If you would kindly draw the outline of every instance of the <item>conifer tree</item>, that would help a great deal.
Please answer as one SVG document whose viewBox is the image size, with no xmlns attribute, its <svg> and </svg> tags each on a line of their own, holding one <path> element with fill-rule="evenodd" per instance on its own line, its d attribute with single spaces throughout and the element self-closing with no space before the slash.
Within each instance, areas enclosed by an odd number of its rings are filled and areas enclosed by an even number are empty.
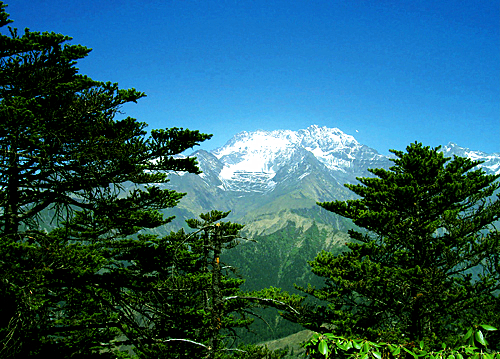
<svg viewBox="0 0 500 359">
<path fill-rule="evenodd" d="M 0 356 L 25 358 L 49 351 L 63 357 L 97 355 L 111 355 L 112 341 L 125 332 L 130 333 L 135 324 L 123 313 L 133 307 L 121 305 L 127 302 L 128 286 L 141 285 L 128 276 L 123 253 L 133 253 L 136 245 L 130 237 L 142 229 L 153 228 L 170 222 L 159 211 L 176 205 L 183 195 L 159 186 L 167 181 L 168 171 L 199 172 L 194 158 L 179 158 L 174 156 L 211 137 L 200 132 L 175 128 L 145 132 L 146 124 L 131 118 L 118 119 L 122 104 L 136 101 L 146 95 L 133 89 L 123 90 L 117 84 L 98 82 L 78 73 L 76 61 L 87 56 L 90 50 L 82 46 L 66 44 L 71 38 L 59 34 L 32 32 L 27 29 L 21 34 L 10 26 L 5 34 L 0 34 L 0 289 Z M 0 25 L 3 29 L 10 22 L 4 4 L 0 1 Z"/>
<path fill-rule="evenodd" d="M 326 279 L 325 285 L 322 289 L 306 288 L 307 292 L 329 304 L 315 313 L 337 334 L 358 336 L 395 343 L 423 341 L 432 347 L 433 343 L 452 342 L 474 325 L 483 324 L 499 325 L 500 253 L 500 238 L 494 224 L 500 217 L 500 201 L 496 198 L 499 186 L 498 175 L 490 175 L 477 168 L 479 162 L 460 157 L 448 158 L 437 148 L 426 147 L 419 143 L 413 143 L 405 151 L 391 151 L 395 156 L 391 169 L 371 169 L 372 177 L 357 178 L 361 184 L 346 184 L 360 199 L 319 203 L 325 209 L 350 219 L 363 230 L 350 230 L 351 240 L 346 251 L 338 255 L 323 251 L 311 263 L 313 272 Z M 498 338 L 489 342 L 498 348 Z"/>
<path fill-rule="evenodd" d="M 253 321 L 251 309 L 264 302 L 269 303 L 272 299 L 253 297 L 239 289 L 244 280 L 235 276 L 235 268 L 221 260 L 221 254 L 232 249 L 245 239 L 240 237 L 241 224 L 223 221 L 230 212 L 212 211 L 201 215 L 199 219 L 190 219 L 186 221 L 190 231 L 181 230 L 160 238 L 151 234 L 140 234 L 133 252 L 124 253 L 123 260 L 129 262 L 132 257 L 134 261 L 123 270 L 129 272 L 126 278 L 134 278 L 129 282 L 137 285 L 127 285 L 127 302 L 119 304 L 132 310 L 121 313 L 128 317 L 124 322 L 134 323 L 120 340 L 122 345 L 132 345 L 135 353 L 141 358 L 177 358 L 181 357 L 220 358 L 281 358 L 287 353 L 282 351 L 272 352 L 266 349 L 253 346 L 236 346 L 237 339 L 234 329 L 248 326 Z"/>
<path fill-rule="evenodd" d="M 161 238 L 151 235 L 140 236 L 139 241 L 144 250 L 136 253 L 133 265 L 127 268 L 141 278 L 142 286 L 133 294 L 144 310 L 138 349 L 147 357 L 208 357 L 213 358 L 221 356 L 226 346 L 230 346 L 234 339 L 227 341 L 233 328 L 247 325 L 250 321 L 242 312 L 249 306 L 244 300 L 229 300 L 240 292 L 239 288 L 244 280 L 236 278 L 232 274 L 234 268 L 222 262 L 220 256 L 222 251 L 234 248 L 242 239 L 239 232 L 244 227 L 240 224 L 222 221 L 230 212 L 211 211 L 200 215 L 201 220 L 191 219 L 186 221 L 192 232 L 186 233 L 184 229 Z M 151 273 L 149 277 L 144 279 L 144 273 Z"/>
</svg>

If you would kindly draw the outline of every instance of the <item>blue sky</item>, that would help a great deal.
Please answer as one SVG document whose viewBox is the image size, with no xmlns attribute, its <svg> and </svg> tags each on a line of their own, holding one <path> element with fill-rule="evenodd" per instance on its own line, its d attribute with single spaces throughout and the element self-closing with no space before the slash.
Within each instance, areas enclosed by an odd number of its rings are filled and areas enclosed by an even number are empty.
<svg viewBox="0 0 500 359">
<path fill-rule="evenodd" d="M 89 56 L 78 64 L 81 72 L 97 80 L 117 82 L 124 88 L 133 87 L 149 95 L 137 104 L 123 107 L 126 114 L 148 123 L 151 128 L 182 127 L 214 134 L 213 138 L 202 147 L 209 150 L 221 146 L 235 134 L 242 131 L 286 129 L 298 130 L 313 124 L 338 128 L 385 155 L 390 148 L 402 150 L 411 142 L 418 141 L 431 146 L 444 145 L 451 141 L 474 150 L 500 153 L 500 1 L 496 0 L 361 0 L 337 1 L 289 0 L 285 1 L 235 0 L 6 0 L 14 27 L 36 31 L 53 31 L 74 37 L 72 42 L 94 49 Z"/>
</svg>

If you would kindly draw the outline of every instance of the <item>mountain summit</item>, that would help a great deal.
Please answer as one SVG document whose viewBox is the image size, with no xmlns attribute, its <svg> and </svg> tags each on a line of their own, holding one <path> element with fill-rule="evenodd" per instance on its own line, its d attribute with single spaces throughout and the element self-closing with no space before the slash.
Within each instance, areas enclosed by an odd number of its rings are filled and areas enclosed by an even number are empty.
<svg viewBox="0 0 500 359">
<path fill-rule="evenodd" d="M 286 178 L 293 174 L 297 180 L 313 174 L 311 166 L 319 166 L 326 172 L 339 184 L 355 181 L 355 177 L 365 172 L 367 165 L 374 166 L 386 165 L 387 158 L 379 154 L 374 150 L 356 141 L 354 137 L 346 134 L 336 128 L 320 127 L 313 125 L 306 129 L 297 131 L 286 130 L 268 131 L 242 132 L 236 135 L 222 147 L 215 150 L 211 154 L 218 160 L 220 171 L 217 176 L 221 183 L 218 187 L 224 190 L 246 192 L 258 192 L 265 193 L 273 190 Z M 200 160 L 200 165 L 204 171 L 204 164 Z M 304 161 L 308 163 L 304 167 Z"/>
<path fill-rule="evenodd" d="M 178 219 L 194 217 L 201 213 L 212 209 L 231 210 L 231 219 L 247 225 L 265 217 L 269 219 L 278 216 L 284 221 L 290 219 L 289 211 L 310 210 L 317 214 L 319 210 L 316 202 L 351 199 L 353 194 L 342 185 L 346 183 L 357 183 L 356 177 L 372 176 L 368 168 L 388 168 L 393 165 L 388 156 L 381 155 L 374 149 L 360 143 L 352 136 L 346 134 L 337 128 L 320 127 L 314 125 L 297 131 L 287 130 L 242 132 L 234 136 L 222 147 L 210 152 L 199 150 L 191 155 L 197 157 L 202 174 L 198 175 L 186 174 L 172 175 L 169 187 L 188 194 L 178 205 Z M 483 161 L 482 168 L 489 173 L 500 173 L 500 154 L 488 154 L 463 148 L 455 144 L 451 143 L 441 149 L 449 157 L 455 155 Z M 275 226 L 276 222 L 271 221 L 267 225 Z M 293 221 L 300 221 L 294 214 Z M 287 211 L 288 215 L 283 215 L 282 211 Z"/>
</svg>

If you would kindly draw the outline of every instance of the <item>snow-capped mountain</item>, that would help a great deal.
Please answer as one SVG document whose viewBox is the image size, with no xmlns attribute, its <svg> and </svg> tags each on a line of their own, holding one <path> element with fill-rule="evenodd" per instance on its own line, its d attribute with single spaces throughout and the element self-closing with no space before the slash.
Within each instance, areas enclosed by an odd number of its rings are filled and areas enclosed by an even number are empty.
<svg viewBox="0 0 500 359">
<path fill-rule="evenodd" d="M 342 185 L 357 182 L 356 177 L 370 176 L 369 168 L 388 168 L 393 165 L 389 158 L 360 143 L 353 137 L 335 128 L 312 126 L 296 132 L 291 130 L 243 132 L 232 137 L 222 148 L 209 152 L 201 150 L 194 153 L 203 172 L 199 175 L 185 174 L 171 177 L 171 188 L 187 194 L 177 206 L 168 211 L 168 215 L 176 215 L 176 219 L 168 229 L 179 229 L 187 218 L 197 218 L 199 214 L 213 210 L 230 211 L 229 220 L 246 225 L 242 235 L 257 242 L 247 242 L 224 254 L 223 260 L 235 266 L 246 281 L 249 290 L 272 286 L 293 292 L 295 284 L 306 287 L 309 283 L 323 285 L 315 282 L 318 278 L 312 275 L 307 261 L 311 260 L 322 250 L 335 252 L 341 250 L 349 238 L 347 231 L 354 227 L 351 221 L 323 209 L 315 202 L 352 199 L 354 194 Z M 451 143 L 441 149 L 447 157 L 460 156 L 483 161 L 482 167 L 489 173 L 500 173 L 500 154 L 488 154 L 463 148 Z M 272 317 L 267 322 L 280 326 L 278 320 Z"/>
<path fill-rule="evenodd" d="M 266 193 L 272 191 L 286 179 L 298 181 L 315 174 L 309 170 L 307 165 L 317 161 L 324 172 L 328 173 L 337 184 L 352 183 L 356 181 L 355 177 L 368 175 L 367 168 L 390 167 L 389 158 L 380 154 L 375 150 L 359 143 L 353 136 L 344 133 L 336 128 L 319 127 L 314 125 L 306 129 L 295 131 L 287 130 L 244 132 L 237 134 L 222 147 L 215 150 L 209 154 L 198 152 L 200 165 L 203 172 L 202 176 L 208 184 L 216 186 L 225 191 Z M 475 160 L 486 161 L 480 166 L 493 173 L 500 173 L 500 154 L 489 155 L 481 152 L 468 150 L 451 143 L 441 149 L 448 156 L 456 155 L 468 157 Z"/>
<path fill-rule="evenodd" d="M 446 157 L 451 157 L 455 156 L 464 157 L 470 158 L 471 160 L 484 162 L 477 166 L 481 168 L 486 171 L 485 172 L 493 174 L 500 174 L 500 153 L 488 154 L 480 151 L 476 151 L 461 147 L 454 143 L 450 143 L 442 148 L 442 150 Z"/>
<path fill-rule="evenodd" d="M 315 173 L 308 171 L 308 167 L 302 165 L 305 159 L 308 163 L 317 161 L 322 166 L 324 171 L 329 173 L 332 179 L 339 184 L 354 181 L 356 176 L 363 174 L 367 167 L 379 167 L 387 164 L 387 158 L 379 154 L 374 150 L 358 142 L 351 136 L 336 128 L 319 127 L 314 125 L 306 129 L 297 131 L 286 130 L 243 132 L 236 135 L 224 146 L 211 153 L 218 161 L 220 170 L 217 176 L 220 183 L 218 187 L 224 190 L 247 192 L 268 192 L 274 190 L 278 184 L 286 178 L 300 180 Z M 213 168 L 213 161 L 208 167 L 200 160 L 201 168 L 210 172 Z"/>
<path fill-rule="evenodd" d="M 201 213 L 215 209 L 232 211 L 231 219 L 245 224 L 254 223 L 259 221 L 275 228 L 278 219 L 283 221 L 290 220 L 290 213 L 303 210 L 312 211 L 300 218 L 319 216 L 320 209 L 315 202 L 350 199 L 354 195 L 342 185 L 346 183 L 357 183 L 356 177 L 372 176 L 367 170 L 371 168 L 388 168 L 393 164 L 388 156 L 382 155 L 336 128 L 319 127 L 314 125 L 299 131 L 284 130 L 268 131 L 242 132 L 234 136 L 222 147 L 210 152 L 202 150 L 196 152 L 191 156 L 196 156 L 203 174 L 199 175 L 186 174 L 177 176 L 172 175 L 169 187 L 187 194 L 174 211 L 179 219 L 194 217 Z M 480 166 L 488 173 L 500 173 L 500 154 L 488 154 L 463 148 L 455 144 L 451 143 L 441 149 L 447 157 L 460 156 L 485 162 Z M 294 215 L 293 220 L 298 223 L 302 220 Z M 340 230 L 341 225 L 337 223 L 336 227 Z"/>
</svg>

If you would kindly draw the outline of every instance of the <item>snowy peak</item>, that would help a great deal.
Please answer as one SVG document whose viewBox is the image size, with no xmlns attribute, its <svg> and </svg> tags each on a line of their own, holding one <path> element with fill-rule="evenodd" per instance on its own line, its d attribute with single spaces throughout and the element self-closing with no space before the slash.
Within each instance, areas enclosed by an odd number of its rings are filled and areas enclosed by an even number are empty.
<svg viewBox="0 0 500 359">
<path fill-rule="evenodd" d="M 280 179 L 283 175 L 283 167 L 290 173 L 295 172 L 296 177 L 303 178 L 305 174 L 299 172 L 296 162 L 302 159 L 308 161 L 318 161 L 339 183 L 354 180 L 355 176 L 361 173 L 353 168 L 361 166 L 366 162 L 374 162 L 386 161 L 385 157 L 380 155 L 374 150 L 360 144 L 351 136 L 344 133 L 337 128 L 318 127 L 314 125 L 299 131 L 286 130 L 242 132 L 233 137 L 226 145 L 211 153 L 222 163 L 222 169 L 219 174 L 219 178 L 223 184 L 219 187 L 227 190 L 267 192 L 273 190 L 277 184 L 276 174 L 280 171 Z"/>
<path fill-rule="evenodd" d="M 235 152 L 242 153 L 248 153 L 277 152 L 288 149 L 302 147 L 311 151 L 318 150 L 322 152 L 336 151 L 348 148 L 357 148 L 361 146 L 353 137 L 344 133 L 337 128 L 320 127 L 313 125 L 305 129 L 297 131 L 287 130 L 264 131 L 260 130 L 253 132 L 242 132 L 236 135 L 224 146 L 214 151 L 214 155 L 219 158 Z"/>
<path fill-rule="evenodd" d="M 247 191 L 267 192 L 273 189 L 276 183 L 272 180 L 280 167 L 280 163 L 286 162 L 290 155 L 294 150 L 294 145 L 284 137 L 277 134 L 276 132 L 257 131 L 251 133 L 243 132 L 235 136 L 223 147 L 213 152 L 214 156 L 219 159 L 223 167 L 219 174 L 219 177 L 223 184 L 222 189 L 238 191 L 240 190 Z"/>
<path fill-rule="evenodd" d="M 306 129 L 297 131 L 286 130 L 243 132 L 235 136 L 224 146 L 214 151 L 213 154 L 220 160 L 236 170 L 243 169 L 250 172 L 271 172 L 276 170 L 300 148 L 307 150 L 332 170 L 342 170 L 345 166 L 349 167 L 349 162 L 355 159 L 355 155 L 363 147 L 353 137 L 336 128 L 319 127 L 314 125 Z"/>
<path fill-rule="evenodd" d="M 236 135 L 222 147 L 211 152 L 199 151 L 197 155 L 203 173 L 200 177 L 205 184 L 226 192 L 249 193 L 280 193 L 291 186 L 301 186 L 312 179 L 324 178 L 327 182 L 331 182 L 340 186 L 346 183 L 357 183 L 356 177 L 372 176 L 367 169 L 374 168 L 390 168 L 393 164 L 387 156 L 380 155 L 377 151 L 359 143 L 353 136 L 345 134 L 337 128 L 319 127 L 314 125 L 297 131 L 287 130 L 243 132 Z M 488 154 L 463 148 L 455 144 L 451 143 L 441 149 L 449 158 L 454 155 L 484 161 L 480 166 L 489 173 L 500 173 L 500 154 Z"/>
<path fill-rule="evenodd" d="M 317 127 L 319 126 L 313 125 L 304 130 L 299 130 L 297 133 L 300 140 L 300 145 L 312 152 L 312 150 L 318 149 L 324 152 L 333 151 L 337 151 L 350 148 L 358 148 L 362 146 L 351 135 L 347 135 L 337 128 Z"/>
<path fill-rule="evenodd" d="M 480 151 L 476 151 L 461 147 L 454 143 L 450 142 L 450 143 L 442 148 L 442 152 L 448 157 L 456 156 L 469 158 L 474 161 L 482 161 L 483 163 L 477 166 L 483 169 L 487 172 L 495 174 L 500 174 L 500 153 L 488 154 Z"/>
</svg>

